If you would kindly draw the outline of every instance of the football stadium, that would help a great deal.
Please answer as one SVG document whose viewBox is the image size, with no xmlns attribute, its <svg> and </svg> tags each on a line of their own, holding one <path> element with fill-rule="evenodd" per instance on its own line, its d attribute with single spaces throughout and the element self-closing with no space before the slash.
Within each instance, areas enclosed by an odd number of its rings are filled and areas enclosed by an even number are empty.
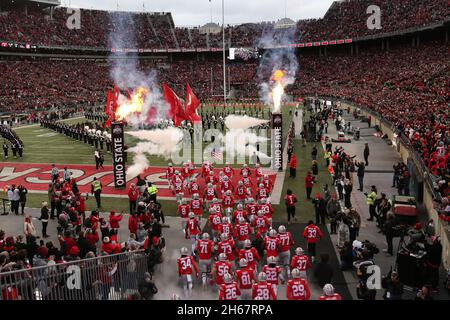
<svg viewBox="0 0 450 320">
<path fill-rule="evenodd" d="M 246 5 L 233 0 L 194 0 L 189 11 L 181 1 L 109 1 L 1 0 L 0 5 L 0 122 L 2 149 L 0 168 L 0 300 L 350 300 L 450 300 L 450 8 L 448 0 L 247 1 Z M 179 314 L 194 315 L 187 302 Z"/>
</svg>

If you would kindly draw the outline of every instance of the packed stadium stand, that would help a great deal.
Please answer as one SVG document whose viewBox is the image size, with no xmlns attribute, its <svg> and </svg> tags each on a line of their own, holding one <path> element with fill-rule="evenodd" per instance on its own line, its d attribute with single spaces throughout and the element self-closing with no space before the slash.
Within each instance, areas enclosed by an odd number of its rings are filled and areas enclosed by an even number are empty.
<svg viewBox="0 0 450 320">
<path fill-rule="evenodd" d="M 114 44 L 108 43 L 109 34 L 114 31 L 118 21 L 129 27 L 130 35 L 127 39 L 134 41 L 130 31 L 135 30 L 137 43 L 125 42 L 122 46 L 152 49 L 165 49 L 207 47 L 221 47 L 222 33 L 204 35 L 198 34 L 198 29 L 176 28 L 171 13 L 140 13 L 112 12 L 81 9 L 82 25 L 81 30 L 71 30 L 65 27 L 68 17 L 67 8 L 59 7 L 43 10 L 30 8 L 25 12 L 23 8 L 11 9 L 0 13 L 0 40 L 8 41 L 27 42 L 47 46 L 58 46 L 110 47 Z M 353 1 L 336 1 L 329 9 L 322 19 L 299 20 L 293 27 L 295 36 L 292 40 L 296 42 L 306 42 L 371 36 L 421 27 L 448 20 L 450 15 L 450 7 L 447 0 L 361 0 Z M 258 44 L 258 39 L 264 34 L 272 31 L 276 24 L 271 22 L 227 26 L 225 33 L 226 42 L 233 46 L 253 46 Z M 383 8 L 383 23 L 381 29 L 369 30 L 366 24 L 367 19 L 366 8 L 370 5 L 377 5 Z"/>
</svg>

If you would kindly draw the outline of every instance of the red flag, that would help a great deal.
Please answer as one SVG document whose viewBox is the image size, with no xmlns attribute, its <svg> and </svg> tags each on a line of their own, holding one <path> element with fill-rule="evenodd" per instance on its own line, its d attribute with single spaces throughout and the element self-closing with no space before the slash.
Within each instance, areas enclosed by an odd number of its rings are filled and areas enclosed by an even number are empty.
<svg viewBox="0 0 450 320">
<path fill-rule="evenodd" d="M 200 104 L 200 102 L 197 97 L 196 97 L 189 84 L 190 83 L 187 83 L 186 90 L 186 97 L 185 106 L 186 114 L 190 121 L 194 123 L 199 122 L 201 122 L 201 118 L 198 114 L 197 110 Z"/>
<path fill-rule="evenodd" d="M 118 106 L 117 102 L 120 94 L 120 90 L 116 85 L 113 90 L 114 91 L 108 90 L 107 101 L 105 111 L 106 115 L 108 115 L 108 118 L 104 125 L 104 128 L 108 128 L 115 119 L 115 114 Z"/>
<path fill-rule="evenodd" d="M 175 126 L 179 126 L 182 121 L 188 119 L 182 106 L 181 101 L 180 99 L 172 89 L 165 84 L 163 84 L 163 89 L 166 102 L 170 105 L 171 114 L 173 119 L 174 123 Z"/>
</svg>

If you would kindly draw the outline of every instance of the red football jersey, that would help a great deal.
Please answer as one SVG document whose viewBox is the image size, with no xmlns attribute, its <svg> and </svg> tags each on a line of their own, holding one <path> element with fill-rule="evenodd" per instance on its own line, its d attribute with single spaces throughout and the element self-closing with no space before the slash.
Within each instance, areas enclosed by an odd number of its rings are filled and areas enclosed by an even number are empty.
<svg viewBox="0 0 450 320">
<path fill-rule="evenodd" d="M 230 261 L 234 261 L 235 257 L 234 255 L 234 251 L 235 245 L 233 240 L 231 239 L 228 240 L 219 242 L 218 245 L 218 254 L 223 253 L 224 253 L 227 255 L 227 259 Z"/>
<path fill-rule="evenodd" d="M 229 237 L 232 237 L 233 233 L 233 227 L 231 223 L 225 222 L 226 223 L 221 223 L 219 226 L 219 233 L 221 234 L 225 233 L 229 235 Z"/>
<path fill-rule="evenodd" d="M 269 194 L 268 188 L 267 190 L 264 186 L 263 188 L 258 188 L 256 193 L 256 197 L 257 199 L 268 198 Z"/>
<path fill-rule="evenodd" d="M 272 286 L 272 285 L 266 282 L 260 282 L 252 285 L 252 299 L 255 300 L 277 300 L 277 298 Z"/>
<path fill-rule="evenodd" d="M 219 290 L 219 300 L 237 300 L 237 299 L 240 295 L 240 291 L 236 282 L 231 282 L 233 283 L 225 284 L 221 284 Z"/>
<path fill-rule="evenodd" d="M 246 209 L 247 209 L 248 216 L 256 215 L 258 210 L 258 205 L 255 203 L 250 203 L 246 205 Z"/>
<path fill-rule="evenodd" d="M 246 188 L 245 186 L 239 186 L 236 188 L 235 195 L 236 195 L 238 199 L 243 200 L 245 200 L 247 195 Z"/>
<path fill-rule="evenodd" d="M 233 213 L 233 220 L 235 221 L 239 221 L 240 218 L 242 218 L 246 219 L 247 215 L 245 211 L 243 210 L 235 210 Z"/>
<path fill-rule="evenodd" d="M 253 269 L 257 268 L 256 267 L 257 262 L 261 261 L 260 260 L 260 257 L 256 248 L 253 247 L 249 249 L 241 249 L 239 253 L 239 259 L 245 258 L 248 262 L 248 266 Z"/>
<path fill-rule="evenodd" d="M 327 300 L 342 300 L 342 298 L 340 294 L 336 293 L 331 296 L 326 296 L 324 295 L 320 296 L 318 300 L 320 301 Z"/>
<path fill-rule="evenodd" d="M 241 289 L 251 289 L 255 278 L 255 274 L 254 269 L 248 267 L 236 271 L 236 277 L 238 281 L 239 287 Z"/>
<path fill-rule="evenodd" d="M 223 284 L 224 283 L 223 278 L 224 275 L 228 273 L 228 274 L 232 274 L 232 265 L 227 261 L 218 261 L 214 263 L 214 267 L 216 280 L 216 284 L 219 285 Z"/>
<path fill-rule="evenodd" d="M 234 169 L 231 167 L 227 165 L 227 167 L 226 165 L 223 169 L 223 171 L 228 177 L 232 177 L 234 173 Z"/>
<path fill-rule="evenodd" d="M 201 199 L 194 199 L 190 201 L 190 207 L 192 211 L 195 215 L 199 216 L 203 215 L 202 214 L 203 203 Z"/>
<path fill-rule="evenodd" d="M 306 238 L 308 243 L 316 243 L 318 240 L 319 239 L 323 237 L 323 234 L 319 227 L 316 226 L 311 224 L 312 225 L 308 225 L 304 230 L 303 236 Z"/>
<path fill-rule="evenodd" d="M 177 258 L 178 270 L 179 275 L 192 275 L 193 273 L 193 268 L 195 271 L 197 275 L 198 273 L 198 268 L 192 256 L 187 256 L 183 257 Z"/>
<path fill-rule="evenodd" d="M 237 224 L 235 227 L 235 237 L 236 237 L 238 241 L 244 241 L 248 239 L 249 238 L 250 230 L 250 226 L 248 223 L 245 223 L 241 224 Z"/>
<path fill-rule="evenodd" d="M 223 207 L 221 203 L 214 203 L 210 205 L 210 209 L 212 208 L 214 209 L 216 213 L 222 213 L 223 211 Z"/>
<path fill-rule="evenodd" d="M 268 257 L 273 256 L 277 257 L 279 253 L 278 252 L 279 247 L 280 245 L 280 241 L 278 237 L 273 238 L 266 236 L 264 239 L 264 247 L 267 252 L 266 256 Z"/>
<path fill-rule="evenodd" d="M 189 210 L 190 210 L 190 206 L 187 204 L 182 204 L 178 206 L 178 214 L 180 217 L 185 219 L 188 218 Z"/>
<path fill-rule="evenodd" d="M 219 213 L 214 213 L 216 214 L 211 214 L 208 219 L 211 225 L 213 230 L 215 231 L 219 231 L 219 227 L 221 223 L 222 217 L 223 216 Z"/>
<path fill-rule="evenodd" d="M 211 240 L 198 240 L 196 244 L 196 250 L 199 256 L 199 259 L 202 260 L 209 260 L 212 258 L 212 254 L 214 245 L 214 242 Z"/>
<path fill-rule="evenodd" d="M 190 194 L 200 193 L 199 192 L 200 188 L 198 183 L 196 182 L 191 182 L 189 186 Z"/>
<path fill-rule="evenodd" d="M 234 207 L 235 202 L 233 198 L 233 196 L 229 196 L 225 195 L 222 200 L 222 202 L 225 208 L 229 208 Z"/>
<path fill-rule="evenodd" d="M 200 232 L 201 231 L 199 223 L 197 219 L 195 218 L 193 219 L 189 219 L 187 222 L 187 223 L 186 227 L 190 236 L 198 235 Z"/>
<path fill-rule="evenodd" d="M 286 296 L 288 300 L 309 300 L 311 295 L 311 294 L 307 281 L 304 279 L 292 279 L 288 281 L 286 291 Z"/>
<path fill-rule="evenodd" d="M 267 265 L 266 264 L 263 268 L 263 272 L 266 273 L 268 283 L 278 285 L 279 283 L 279 275 L 281 274 L 282 270 L 280 266 L 270 267 Z"/>
<path fill-rule="evenodd" d="M 274 210 L 271 204 L 267 203 L 266 204 L 263 204 L 259 205 L 258 210 L 258 211 L 262 211 L 267 218 L 271 219 L 274 212 Z"/>
<path fill-rule="evenodd" d="M 251 169 L 247 167 L 246 168 L 242 168 L 240 172 L 240 175 L 245 176 L 243 175 L 247 175 L 249 178 L 251 175 Z"/>
<path fill-rule="evenodd" d="M 280 241 L 280 252 L 284 252 L 289 251 L 292 245 L 294 245 L 294 243 L 292 235 L 290 232 L 285 232 L 287 233 L 282 233 L 278 234 L 278 238 Z"/>
<path fill-rule="evenodd" d="M 174 175 L 175 169 L 172 167 L 168 167 L 166 170 L 166 179 L 167 179 L 171 180 Z"/>
<path fill-rule="evenodd" d="M 300 255 L 295 255 L 292 259 L 291 263 L 291 267 L 292 269 L 296 268 L 300 271 L 305 271 L 310 268 L 312 267 L 311 263 L 308 257 L 309 256 L 304 255 L 298 256 Z"/>
<path fill-rule="evenodd" d="M 270 225 L 269 222 L 265 216 L 261 217 L 257 216 L 253 221 L 253 227 L 255 227 L 259 233 L 266 233 L 267 231 L 268 226 Z"/>
<path fill-rule="evenodd" d="M 216 196 L 216 192 L 214 188 L 214 187 L 210 188 L 206 188 L 204 194 L 204 199 L 208 200 L 209 201 L 213 200 Z"/>
</svg>

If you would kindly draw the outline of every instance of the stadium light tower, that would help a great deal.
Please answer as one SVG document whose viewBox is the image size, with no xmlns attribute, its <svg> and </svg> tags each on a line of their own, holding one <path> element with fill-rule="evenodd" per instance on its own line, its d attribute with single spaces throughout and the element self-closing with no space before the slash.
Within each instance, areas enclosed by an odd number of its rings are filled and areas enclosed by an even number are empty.
<svg viewBox="0 0 450 320">
<path fill-rule="evenodd" d="M 225 17 L 224 0 L 222 0 L 222 32 L 223 52 L 223 86 L 224 102 L 224 106 L 225 108 L 227 103 L 226 98 L 227 91 L 226 86 L 226 56 L 225 47 L 226 49 L 225 40 Z"/>
</svg>

